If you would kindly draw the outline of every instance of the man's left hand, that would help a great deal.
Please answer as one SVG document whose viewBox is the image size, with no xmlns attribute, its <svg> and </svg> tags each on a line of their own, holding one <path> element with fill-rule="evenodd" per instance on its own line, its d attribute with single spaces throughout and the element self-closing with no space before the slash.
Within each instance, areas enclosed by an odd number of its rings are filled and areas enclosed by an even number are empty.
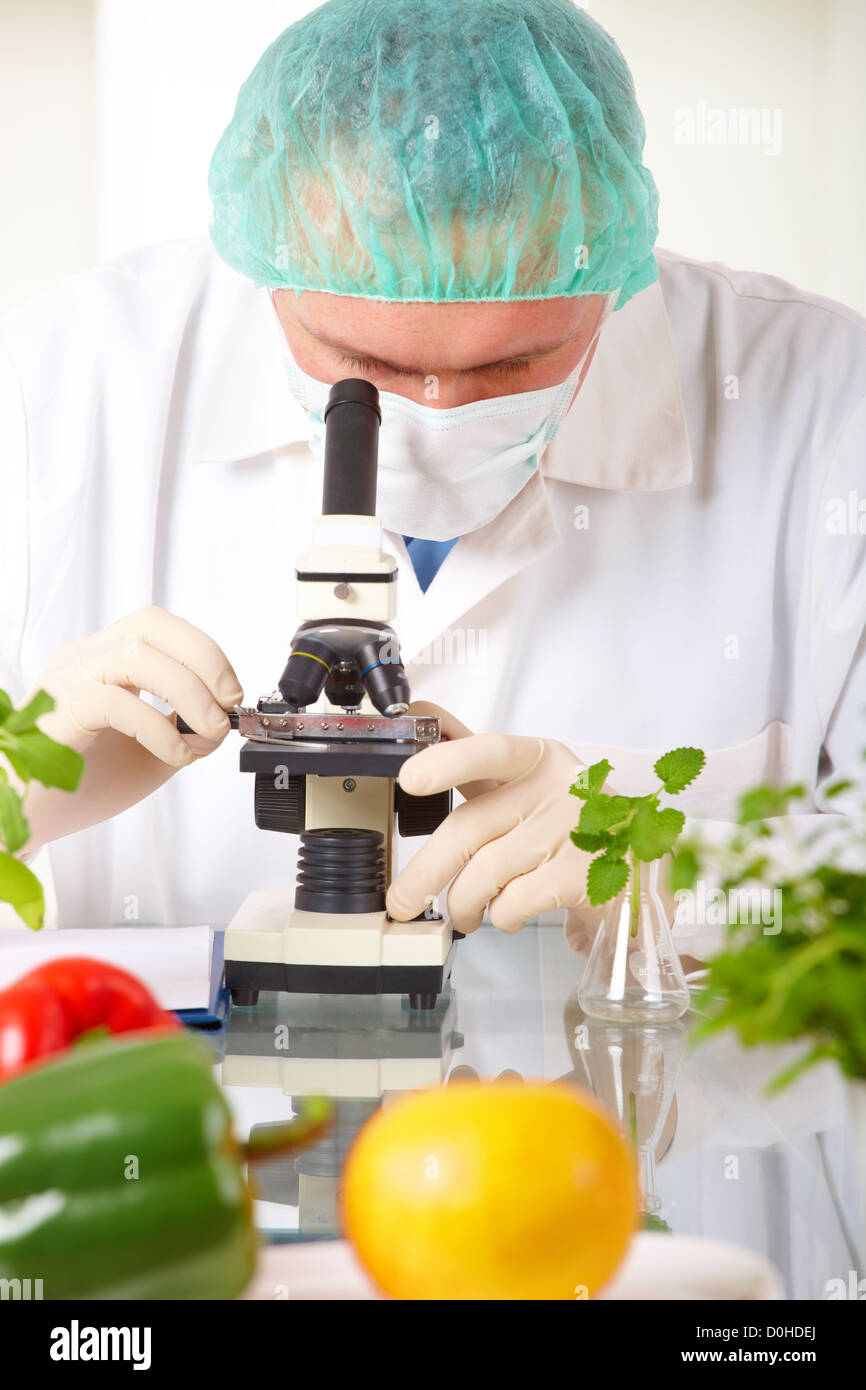
<svg viewBox="0 0 866 1390">
<path fill-rule="evenodd" d="M 480 926 L 487 905 L 491 922 L 503 932 L 517 932 L 530 918 L 548 909 L 574 908 L 586 898 L 586 870 L 591 857 L 576 848 L 568 836 L 579 819 L 580 805 L 568 792 L 583 766 L 565 744 L 546 738 L 490 733 L 475 735 L 449 713 L 430 703 L 413 703 L 410 713 L 438 715 L 442 722 L 443 741 L 411 757 L 400 770 L 399 785 L 411 795 L 428 795 L 454 787 L 467 799 L 452 811 L 391 885 L 387 898 L 388 913 L 398 921 L 412 920 L 452 879 L 446 907 L 452 928 L 466 934 Z"/>
</svg>

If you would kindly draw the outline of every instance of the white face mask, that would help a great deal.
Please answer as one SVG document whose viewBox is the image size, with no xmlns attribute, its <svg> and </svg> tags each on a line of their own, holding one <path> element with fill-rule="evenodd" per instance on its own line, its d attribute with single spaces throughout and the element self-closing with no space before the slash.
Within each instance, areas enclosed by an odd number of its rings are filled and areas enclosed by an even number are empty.
<svg viewBox="0 0 866 1390">
<path fill-rule="evenodd" d="M 407 536 L 439 541 L 474 532 L 501 513 L 535 473 L 542 455 L 569 409 L 582 368 L 615 301 L 615 294 L 608 299 L 597 331 L 565 382 L 541 390 L 501 396 L 445 410 L 422 406 L 390 392 L 380 392 L 382 419 L 379 442 L 377 513 L 386 529 Z M 331 387 L 308 376 L 297 366 L 286 343 L 286 357 L 292 393 L 309 412 L 311 451 L 320 459 L 324 457 L 324 411 Z"/>
</svg>

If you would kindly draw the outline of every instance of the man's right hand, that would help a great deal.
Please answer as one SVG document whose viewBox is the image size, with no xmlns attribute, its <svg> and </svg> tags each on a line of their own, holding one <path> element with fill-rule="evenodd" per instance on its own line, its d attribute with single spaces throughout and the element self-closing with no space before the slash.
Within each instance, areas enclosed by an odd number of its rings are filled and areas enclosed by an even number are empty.
<svg viewBox="0 0 866 1390">
<path fill-rule="evenodd" d="M 24 852 L 29 855 L 48 842 L 114 816 L 149 795 L 178 770 L 215 750 L 230 729 L 226 711 L 244 698 L 239 680 L 220 647 L 193 625 L 157 607 L 149 607 L 111 624 L 92 636 L 66 646 L 57 654 L 33 688 L 47 690 L 55 700 L 55 709 L 39 719 L 39 727 L 52 738 L 79 751 L 85 758 L 85 771 L 76 793 L 69 793 L 29 783 L 24 811 L 32 832 Z M 143 691 L 161 698 L 197 733 L 181 736 L 174 715 L 164 715 L 140 697 Z"/>
</svg>

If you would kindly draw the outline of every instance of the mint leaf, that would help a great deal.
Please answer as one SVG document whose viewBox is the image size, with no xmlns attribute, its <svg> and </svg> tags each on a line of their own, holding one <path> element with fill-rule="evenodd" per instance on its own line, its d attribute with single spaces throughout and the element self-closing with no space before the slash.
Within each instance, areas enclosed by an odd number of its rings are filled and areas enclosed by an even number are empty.
<svg viewBox="0 0 866 1390">
<path fill-rule="evenodd" d="M 26 705 L 7 714 L 3 726 L 6 731 L 12 733 L 19 733 L 35 728 L 37 719 L 42 715 L 54 709 L 56 701 L 44 690 L 39 690 Z"/>
<path fill-rule="evenodd" d="M 29 836 L 29 827 L 22 811 L 21 797 L 9 786 L 7 776 L 4 770 L 0 767 L 0 837 L 9 852 L 13 853 L 25 844 Z"/>
<path fill-rule="evenodd" d="M 654 766 L 654 770 L 661 781 L 667 794 L 678 794 L 698 776 L 705 764 L 705 756 L 702 750 L 691 747 L 683 747 L 671 751 L 660 757 Z"/>
<path fill-rule="evenodd" d="M 13 704 L 7 692 L 0 687 L 0 723 L 3 723 L 8 714 L 13 708 Z"/>
<path fill-rule="evenodd" d="M 648 1231 L 673 1234 L 672 1227 L 660 1216 L 654 1213 L 646 1212 L 644 1215 L 644 1229 Z"/>
<path fill-rule="evenodd" d="M 606 848 L 610 842 L 610 837 L 606 834 L 592 834 L 581 832 L 576 829 L 570 832 L 570 839 L 578 848 L 586 852 L 593 853 Z"/>
<path fill-rule="evenodd" d="M 28 926 L 35 930 L 42 928 L 44 916 L 44 899 L 42 886 L 39 880 L 26 865 L 11 855 L 0 853 L 0 901 L 9 902 Z"/>
<path fill-rule="evenodd" d="M 580 832 L 594 835 L 607 831 L 625 818 L 631 807 L 629 798 L 622 796 L 612 796 L 602 793 L 594 793 L 584 803 L 579 819 L 578 828 Z"/>
<path fill-rule="evenodd" d="M 636 856 L 643 861 L 650 861 L 661 857 L 671 850 L 685 823 L 685 818 L 682 812 L 670 807 L 659 810 L 648 802 L 644 802 L 638 809 L 634 819 L 631 824 L 629 838 L 631 847 Z"/>
<path fill-rule="evenodd" d="M 602 760 L 581 771 L 576 780 L 569 788 L 570 794 L 586 799 L 595 793 L 600 792 L 609 774 L 613 769 L 607 758 Z"/>
<path fill-rule="evenodd" d="M 738 820 L 740 824 L 746 824 L 750 822 L 785 815 L 789 808 L 789 801 L 804 796 L 804 788 L 799 784 L 783 787 L 762 784 L 754 787 L 740 797 L 738 804 Z"/>
<path fill-rule="evenodd" d="M 628 827 L 613 833 L 603 833 L 595 834 L 585 833 L 577 829 L 570 831 L 570 837 L 572 841 L 578 848 L 590 853 L 605 849 L 613 857 L 623 856 L 627 853 L 629 846 Z"/>
<path fill-rule="evenodd" d="M 852 788 L 855 784 L 849 779 L 840 779 L 824 789 L 824 795 L 827 799 L 831 799 Z"/>
<path fill-rule="evenodd" d="M 629 876 L 629 866 L 623 857 L 612 857 L 605 853 L 594 859 L 590 864 L 587 875 L 587 891 L 590 903 L 597 906 L 615 897 L 624 888 Z"/>
<path fill-rule="evenodd" d="M 55 741 L 38 729 L 33 728 L 20 733 L 8 733 L 8 722 L 0 726 L 0 752 L 6 756 L 16 772 L 26 782 L 32 778 L 49 787 L 56 787 L 73 792 L 78 785 L 84 768 L 84 761 L 79 753 Z"/>
</svg>

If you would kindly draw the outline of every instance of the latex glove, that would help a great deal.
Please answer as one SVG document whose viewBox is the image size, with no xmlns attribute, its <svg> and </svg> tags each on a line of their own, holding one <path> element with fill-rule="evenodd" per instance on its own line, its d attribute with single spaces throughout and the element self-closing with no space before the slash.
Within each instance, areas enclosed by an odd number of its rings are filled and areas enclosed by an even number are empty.
<svg viewBox="0 0 866 1390">
<path fill-rule="evenodd" d="M 231 727 L 225 711 L 242 700 L 243 692 L 235 672 L 218 645 L 196 627 L 157 607 L 148 607 L 109 625 L 98 633 L 62 648 L 33 687 L 46 689 L 55 699 L 55 709 L 39 719 L 39 727 L 48 735 L 84 754 L 86 769 L 74 794 L 29 783 L 24 810 L 31 828 L 26 858 L 50 841 L 112 817 L 149 795 L 181 768 L 214 751 Z M 145 690 L 171 705 L 198 734 L 181 736 L 173 715 L 165 715 L 139 697 Z"/>
<path fill-rule="evenodd" d="M 583 766 L 565 744 L 550 739 L 489 733 L 475 736 L 454 717 L 432 704 L 412 704 L 411 713 L 436 714 L 442 719 L 444 740 L 409 759 L 400 770 L 399 783 L 410 795 L 425 795 L 455 787 L 466 799 L 442 823 L 393 882 L 387 896 L 387 912 L 397 920 L 411 920 L 453 879 L 447 898 L 447 913 L 453 928 L 467 934 L 479 926 L 488 903 L 490 920 L 503 932 L 516 932 L 530 917 L 549 909 L 575 907 L 586 898 L 586 872 L 591 856 L 578 850 L 568 836 L 579 820 L 581 804 L 568 790 Z"/>
</svg>

